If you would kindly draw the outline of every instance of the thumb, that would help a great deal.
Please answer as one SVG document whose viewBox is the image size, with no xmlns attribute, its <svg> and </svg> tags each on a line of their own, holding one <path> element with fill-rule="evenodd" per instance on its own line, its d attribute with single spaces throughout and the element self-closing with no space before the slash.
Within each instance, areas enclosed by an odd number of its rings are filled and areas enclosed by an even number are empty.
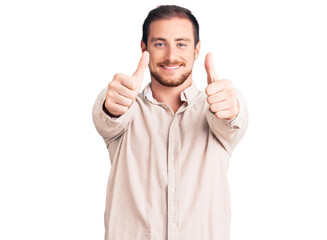
<svg viewBox="0 0 327 240">
<path fill-rule="evenodd" d="M 149 61 L 149 53 L 146 51 L 144 51 L 142 55 L 137 68 L 132 77 L 135 79 L 139 80 L 137 81 L 142 81 L 144 76 L 144 73 L 147 67 L 148 67 Z"/>
<path fill-rule="evenodd" d="M 213 56 L 212 53 L 208 53 L 205 58 L 205 68 L 207 73 L 207 77 L 208 85 L 215 81 L 218 81 L 218 76 L 214 68 L 213 60 Z"/>
</svg>

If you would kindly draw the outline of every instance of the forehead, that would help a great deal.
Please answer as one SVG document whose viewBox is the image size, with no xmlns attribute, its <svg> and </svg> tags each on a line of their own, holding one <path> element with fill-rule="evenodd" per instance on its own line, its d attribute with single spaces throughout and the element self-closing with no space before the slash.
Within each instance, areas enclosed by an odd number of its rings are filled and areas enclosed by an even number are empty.
<svg viewBox="0 0 327 240">
<path fill-rule="evenodd" d="M 156 20 L 151 23 L 149 27 L 149 39 L 156 37 L 168 38 L 171 37 L 187 37 L 191 39 L 193 39 L 194 29 L 193 31 L 193 26 L 190 20 L 186 18 L 172 17 L 174 18 Z"/>
</svg>

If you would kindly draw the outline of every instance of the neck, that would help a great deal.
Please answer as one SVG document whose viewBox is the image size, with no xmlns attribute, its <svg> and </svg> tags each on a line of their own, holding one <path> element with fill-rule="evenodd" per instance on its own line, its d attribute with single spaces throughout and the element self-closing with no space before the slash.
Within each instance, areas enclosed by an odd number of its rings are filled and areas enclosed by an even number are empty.
<svg viewBox="0 0 327 240">
<path fill-rule="evenodd" d="M 151 89 L 153 94 L 153 98 L 157 101 L 160 102 L 165 103 L 171 107 L 175 113 L 180 107 L 183 103 L 180 98 L 181 93 L 192 84 L 192 76 L 190 75 L 188 79 L 182 84 L 176 87 L 169 87 L 162 85 L 157 81 L 151 77 Z"/>
</svg>

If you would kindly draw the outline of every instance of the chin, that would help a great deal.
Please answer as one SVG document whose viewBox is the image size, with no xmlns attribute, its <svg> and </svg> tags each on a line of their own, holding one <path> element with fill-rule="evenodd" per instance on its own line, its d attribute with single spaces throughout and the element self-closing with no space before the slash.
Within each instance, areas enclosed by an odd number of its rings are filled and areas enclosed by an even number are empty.
<svg viewBox="0 0 327 240">
<path fill-rule="evenodd" d="M 168 87 L 177 87 L 183 84 L 185 81 L 182 82 L 178 81 L 180 82 L 172 81 L 162 81 L 158 79 L 155 79 L 162 85 Z"/>
<path fill-rule="evenodd" d="M 152 77 L 158 82 L 162 85 L 168 87 L 177 87 L 183 84 L 189 77 L 192 72 L 190 72 L 183 74 L 176 79 L 167 80 L 165 79 L 161 76 L 155 73 L 151 72 L 150 72 Z"/>
</svg>

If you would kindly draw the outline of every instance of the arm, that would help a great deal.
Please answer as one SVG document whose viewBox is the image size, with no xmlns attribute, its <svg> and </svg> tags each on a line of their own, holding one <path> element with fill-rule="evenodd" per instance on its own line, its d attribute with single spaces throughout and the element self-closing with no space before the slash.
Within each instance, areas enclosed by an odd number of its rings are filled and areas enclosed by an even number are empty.
<svg viewBox="0 0 327 240">
<path fill-rule="evenodd" d="M 99 133 L 104 139 L 107 145 L 112 141 L 121 136 L 127 129 L 134 115 L 135 109 L 135 99 L 136 99 L 141 86 L 144 74 L 149 62 L 149 52 L 144 51 L 138 65 L 136 70 L 132 76 L 128 76 L 124 74 L 115 74 L 113 80 L 109 83 L 108 87 L 101 92 L 97 98 L 92 111 L 93 119 L 96 128 Z"/>
<path fill-rule="evenodd" d="M 248 113 L 245 100 L 243 96 L 239 90 L 235 89 L 231 81 L 226 79 L 219 80 L 214 67 L 212 54 L 208 53 L 205 59 L 205 67 L 207 74 L 207 78 L 208 86 L 206 87 L 207 101 L 209 105 L 208 109 L 206 113 L 206 118 L 210 128 L 214 135 L 231 156 L 233 150 L 244 134 L 248 124 Z"/>
<path fill-rule="evenodd" d="M 112 141 L 116 139 L 122 135 L 128 128 L 133 118 L 135 110 L 135 102 L 131 105 L 125 113 L 118 117 L 110 116 L 108 111 L 104 105 L 106 97 L 107 89 L 106 87 L 98 96 L 93 107 L 92 113 L 93 121 L 97 131 L 103 138 L 107 145 Z"/>
<path fill-rule="evenodd" d="M 236 88 L 236 92 L 239 104 L 239 111 L 238 115 L 231 120 L 225 119 L 218 119 L 215 113 L 211 112 L 209 106 L 206 113 L 206 118 L 209 125 L 210 129 L 214 135 L 219 141 L 230 155 L 235 147 L 239 142 L 245 133 L 248 125 L 248 114 L 247 105 L 245 100 L 241 92 Z"/>
</svg>

